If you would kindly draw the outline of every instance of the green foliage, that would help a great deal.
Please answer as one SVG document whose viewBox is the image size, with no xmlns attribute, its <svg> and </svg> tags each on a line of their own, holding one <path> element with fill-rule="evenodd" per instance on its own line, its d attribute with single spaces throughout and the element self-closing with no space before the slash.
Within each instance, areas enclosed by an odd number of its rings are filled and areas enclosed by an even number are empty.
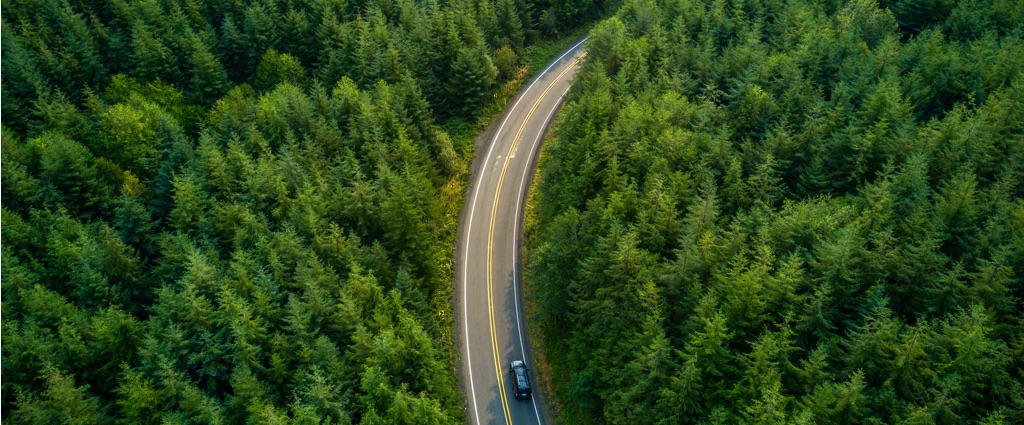
<svg viewBox="0 0 1024 425">
<path fill-rule="evenodd" d="M 102 137 L 105 143 L 99 150 L 118 164 L 122 164 L 130 170 L 146 170 L 145 163 L 154 155 L 156 146 L 156 120 L 152 113 L 152 108 L 148 111 L 140 110 L 126 104 L 118 103 L 107 109 L 101 117 Z"/>
<path fill-rule="evenodd" d="M 77 387 L 71 377 L 64 374 L 52 366 L 47 366 L 43 373 L 46 389 L 38 398 L 34 395 L 21 395 L 14 411 L 10 413 L 13 423 L 37 424 L 42 423 L 74 423 L 95 425 L 112 423 L 96 397 L 88 396 L 87 387 Z"/>
<path fill-rule="evenodd" d="M 466 47 L 459 49 L 452 67 L 452 77 L 449 98 L 449 104 L 460 115 L 473 115 L 478 111 L 494 87 L 498 75 L 498 71 L 491 58 L 480 44 L 474 47 Z"/>
<path fill-rule="evenodd" d="M 84 2 L 57 0 L 4 2 L 2 13 L 2 149 L 3 361 L 2 410 L 5 423 L 459 423 L 465 419 L 453 371 L 452 317 L 436 314 L 452 301 L 450 260 L 472 144 L 469 136 L 447 134 L 436 122 L 449 119 L 472 122 L 501 86 L 513 90 L 523 80 L 524 52 L 540 39 L 538 9 L 558 9 L 558 4 L 532 0 L 340 2 L 160 0 Z M 557 25 L 574 28 L 616 3 L 586 0 Z"/>
<path fill-rule="evenodd" d="M 480 107 L 497 86 L 489 61 L 496 50 L 507 47 L 517 56 L 541 35 L 535 30 L 543 20 L 546 36 L 576 27 L 613 7 L 615 3 L 579 0 L 571 4 L 541 0 L 513 0 L 461 1 L 445 5 L 375 2 L 346 5 L 332 3 L 301 5 L 279 0 L 247 1 L 229 6 L 181 1 L 129 3 L 114 1 L 85 4 L 61 0 L 46 8 L 31 2 L 13 4 L 2 15 L 11 30 L 4 40 L 3 78 L 6 110 L 4 125 L 20 130 L 31 124 L 33 103 L 61 95 L 81 109 L 90 93 L 102 92 L 110 83 L 109 74 L 127 74 L 143 82 L 161 81 L 183 90 L 190 103 L 207 106 L 229 90 L 233 83 L 249 82 L 263 91 L 285 80 L 305 85 L 304 78 L 315 77 L 328 87 L 346 75 L 366 87 L 381 79 L 395 83 L 411 70 L 420 86 L 429 88 L 428 99 L 438 118 L 449 118 Z M 470 102 L 448 92 L 453 85 L 466 84 Z"/>
<path fill-rule="evenodd" d="M 290 82 L 298 85 L 302 85 L 305 79 L 305 72 L 300 62 L 295 58 L 287 53 L 279 54 L 274 49 L 268 49 L 262 58 L 255 74 L 254 86 L 266 90 L 272 88 L 278 84 L 284 82 Z"/>
<path fill-rule="evenodd" d="M 189 88 L 195 103 L 201 103 L 205 100 L 217 99 L 227 91 L 228 85 L 227 73 L 221 64 L 201 39 L 197 36 L 193 36 L 189 48 L 188 63 L 191 69 L 191 78 L 189 82 Z"/>
<path fill-rule="evenodd" d="M 64 207 L 73 212 L 85 217 L 101 216 L 105 213 L 112 194 L 111 182 L 105 180 L 97 166 L 100 164 L 86 147 L 60 133 L 47 132 L 29 142 L 29 147 L 33 168 L 38 172 L 38 178 L 49 183 L 42 188 L 41 194 L 53 203 Z"/>
<path fill-rule="evenodd" d="M 1012 233 L 1024 202 L 1021 106 L 1008 98 L 1020 93 L 1024 64 L 1003 54 L 1017 51 L 1021 27 L 1016 5 L 979 1 L 694 2 L 634 0 L 591 31 L 588 55 L 543 155 L 528 277 L 534 284 L 543 329 L 555 375 L 565 379 L 554 384 L 570 423 L 981 423 L 1019 420 L 1020 352 L 1022 311 L 1021 233 Z M 993 384 L 978 384 L 984 374 Z"/>
</svg>

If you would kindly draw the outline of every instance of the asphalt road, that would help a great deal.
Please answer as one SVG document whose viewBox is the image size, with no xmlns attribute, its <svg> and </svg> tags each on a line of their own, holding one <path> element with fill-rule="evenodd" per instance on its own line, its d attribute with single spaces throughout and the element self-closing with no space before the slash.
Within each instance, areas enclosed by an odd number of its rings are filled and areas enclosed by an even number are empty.
<svg viewBox="0 0 1024 425">
<path fill-rule="evenodd" d="M 474 165 L 474 172 L 462 216 L 457 254 L 456 286 L 461 362 L 461 383 L 466 399 L 469 421 L 473 424 L 539 424 L 545 422 L 543 394 L 536 386 L 522 306 L 519 260 L 519 243 L 525 198 L 535 163 L 535 157 L 549 124 L 560 107 L 580 60 L 585 55 L 582 40 L 557 58 L 509 103 L 503 118 L 488 130 Z M 523 359 L 529 367 L 535 395 L 529 400 L 517 400 L 512 394 L 508 371 L 509 362 Z"/>
</svg>

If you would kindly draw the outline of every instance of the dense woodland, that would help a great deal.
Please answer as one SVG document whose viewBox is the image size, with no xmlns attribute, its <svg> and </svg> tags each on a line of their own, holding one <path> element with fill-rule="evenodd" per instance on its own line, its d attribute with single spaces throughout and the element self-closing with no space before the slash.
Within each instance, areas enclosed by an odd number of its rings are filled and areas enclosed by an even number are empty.
<svg viewBox="0 0 1024 425">
<path fill-rule="evenodd" d="M 1024 2 L 1015 0 L 649 0 L 631 0 L 591 31 L 586 60 L 542 158 L 529 272 L 565 421 L 580 424 L 987 424 L 1024 423 L 1024 37 Z"/>
<path fill-rule="evenodd" d="M 594 18 L 613 5 L 609 2 L 529 0 L 314 0 L 9 0 L 2 9 L 2 410 L 4 424 L 288 423 L 435 424 L 464 422 L 455 375 L 450 308 L 454 236 L 473 147 L 471 135 L 451 136 L 440 123 L 471 123 L 502 86 L 515 85 L 525 77 L 524 48 Z"/>
</svg>

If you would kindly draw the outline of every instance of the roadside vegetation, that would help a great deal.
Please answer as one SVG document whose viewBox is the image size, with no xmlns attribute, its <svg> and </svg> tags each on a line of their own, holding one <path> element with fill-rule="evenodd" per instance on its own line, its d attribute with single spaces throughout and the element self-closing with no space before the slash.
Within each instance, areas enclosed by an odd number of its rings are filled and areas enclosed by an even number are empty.
<svg viewBox="0 0 1024 425">
<path fill-rule="evenodd" d="M 454 239 L 475 135 L 458 130 L 482 118 L 481 110 L 525 78 L 531 46 L 550 43 L 612 6 L 608 2 L 528 0 L 409 1 L 19 0 L 4 2 L 2 50 L 2 410 L 5 424 L 294 423 L 428 424 L 464 422 L 455 374 L 451 306 Z"/>
<path fill-rule="evenodd" d="M 628 0 L 613 17 L 591 30 L 587 58 L 543 152 L 527 270 L 563 419 L 569 424 L 743 424 L 996 424 L 1024 422 L 1024 103 L 1024 2 L 996 0 L 948 1 L 910 0 Z"/>
</svg>

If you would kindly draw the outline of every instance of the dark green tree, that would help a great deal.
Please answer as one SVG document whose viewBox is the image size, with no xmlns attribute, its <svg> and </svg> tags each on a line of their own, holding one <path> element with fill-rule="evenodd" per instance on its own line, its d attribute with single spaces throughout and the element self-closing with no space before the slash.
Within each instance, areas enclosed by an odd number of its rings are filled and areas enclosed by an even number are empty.
<svg viewBox="0 0 1024 425">
<path fill-rule="evenodd" d="M 451 69 L 452 75 L 448 83 L 447 93 L 448 101 L 447 110 L 451 113 L 466 116 L 473 116 L 478 114 L 483 104 L 490 96 L 498 75 L 498 71 L 480 39 L 470 41 L 468 46 L 459 48 Z"/>
<path fill-rule="evenodd" d="M 227 74 L 222 64 L 212 53 L 200 36 L 194 34 L 189 42 L 189 50 L 187 58 L 190 69 L 189 91 L 193 101 L 210 103 L 227 92 L 229 85 Z"/>
</svg>

